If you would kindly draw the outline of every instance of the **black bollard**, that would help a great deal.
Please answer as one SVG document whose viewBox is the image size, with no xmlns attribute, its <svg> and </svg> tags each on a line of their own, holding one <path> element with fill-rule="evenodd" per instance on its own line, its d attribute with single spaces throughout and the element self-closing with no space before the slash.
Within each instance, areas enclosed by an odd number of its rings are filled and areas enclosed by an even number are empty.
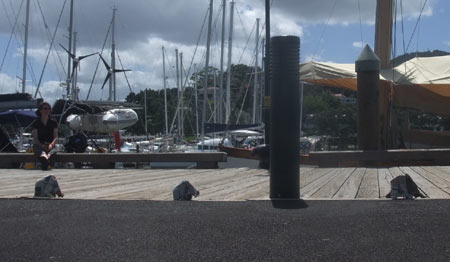
<svg viewBox="0 0 450 262">
<path fill-rule="evenodd" d="M 299 185 L 300 126 L 300 100 L 299 67 L 299 57 L 300 41 L 299 37 L 293 36 L 279 36 L 271 38 L 271 79 L 270 83 L 271 89 L 271 112 L 270 117 L 271 121 L 270 148 L 270 197 L 273 199 L 299 199 L 300 194 Z"/>
<path fill-rule="evenodd" d="M 355 70 L 357 73 L 357 86 L 358 90 L 357 94 L 358 112 L 357 133 L 358 131 L 358 148 L 361 150 L 378 150 L 380 142 L 379 117 L 379 90 L 380 82 L 379 78 L 380 64 L 380 60 L 367 44 L 355 62 Z"/>
</svg>

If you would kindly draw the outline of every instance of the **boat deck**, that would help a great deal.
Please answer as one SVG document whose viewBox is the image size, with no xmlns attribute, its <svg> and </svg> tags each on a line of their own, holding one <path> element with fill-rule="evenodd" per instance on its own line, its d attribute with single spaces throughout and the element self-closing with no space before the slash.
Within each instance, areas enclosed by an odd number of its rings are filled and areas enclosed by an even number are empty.
<svg viewBox="0 0 450 262">
<path fill-rule="evenodd" d="M 56 176 L 66 199 L 104 199 L 127 200 L 172 200 L 172 189 L 183 180 L 189 180 L 200 192 L 200 196 L 194 200 L 207 201 L 231 201 L 269 199 L 269 174 L 267 170 L 247 168 L 226 168 L 211 170 L 185 169 L 54 169 L 49 171 L 14 169 L 0 169 L 0 198 L 9 198 L 32 197 L 34 192 L 34 185 L 37 180 L 51 174 Z M 450 199 L 450 166 L 415 166 L 409 167 L 375 168 L 322 168 L 300 167 L 300 194 L 303 199 L 384 199 L 390 188 L 390 180 L 395 177 L 406 173 L 410 175 L 419 187 L 430 199 Z"/>
</svg>

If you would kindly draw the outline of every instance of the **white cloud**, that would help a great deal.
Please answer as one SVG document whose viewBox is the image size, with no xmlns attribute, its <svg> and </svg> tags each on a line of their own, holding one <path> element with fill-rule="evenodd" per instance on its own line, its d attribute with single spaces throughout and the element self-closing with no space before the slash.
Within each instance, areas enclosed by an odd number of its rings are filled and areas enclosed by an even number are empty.
<svg viewBox="0 0 450 262">
<path fill-rule="evenodd" d="M 0 73 L 0 93 L 8 93 L 21 92 L 19 85 L 19 79 L 15 79 L 4 73 Z"/>
<path fill-rule="evenodd" d="M 51 104 L 53 104 L 57 99 L 62 97 L 62 94 L 65 94 L 65 88 L 61 86 L 60 85 L 61 82 L 57 81 L 48 81 L 44 83 L 40 89 L 38 97 L 42 97 L 43 98 Z M 35 88 L 32 94 L 34 97 Z"/>
<path fill-rule="evenodd" d="M 352 46 L 356 48 L 360 48 L 360 49 L 366 46 L 368 43 L 359 41 L 355 41 L 357 42 L 353 42 L 352 45 Z"/>
<path fill-rule="evenodd" d="M 444 41 L 444 44 L 450 46 L 450 41 L 446 41 L 445 43 Z"/>
<path fill-rule="evenodd" d="M 292 35 L 300 37 L 304 36 L 303 35 L 303 31 L 302 27 L 298 25 L 292 20 L 286 17 L 281 16 L 278 16 L 274 17 L 274 22 L 275 22 L 273 27 L 271 27 L 271 34 L 276 35 Z"/>
</svg>

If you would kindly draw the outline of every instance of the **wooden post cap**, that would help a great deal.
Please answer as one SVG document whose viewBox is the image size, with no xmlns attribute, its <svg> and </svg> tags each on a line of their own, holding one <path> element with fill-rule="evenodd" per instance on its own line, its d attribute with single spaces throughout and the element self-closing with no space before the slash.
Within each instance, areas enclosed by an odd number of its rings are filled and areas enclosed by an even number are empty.
<svg viewBox="0 0 450 262">
<path fill-rule="evenodd" d="M 355 62 L 355 70 L 356 72 L 375 71 L 380 71 L 380 60 L 370 47 L 369 45 L 366 45 L 358 58 Z"/>
</svg>

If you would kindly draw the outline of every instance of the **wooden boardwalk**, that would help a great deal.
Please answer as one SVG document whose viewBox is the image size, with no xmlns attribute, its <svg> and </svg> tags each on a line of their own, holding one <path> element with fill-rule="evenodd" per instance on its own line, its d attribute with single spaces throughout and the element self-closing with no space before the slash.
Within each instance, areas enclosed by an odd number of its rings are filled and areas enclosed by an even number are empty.
<svg viewBox="0 0 450 262">
<path fill-rule="evenodd" d="M 263 199 L 269 199 L 269 172 L 265 170 L 245 168 L 228 168 L 211 170 L 184 169 L 54 169 L 50 171 L 11 169 L 0 169 L 0 198 L 32 197 L 34 192 L 34 185 L 37 180 L 51 174 L 56 176 L 65 195 L 65 199 L 108 199 L 131 200 L 172 200 L 172 189 L 183 180 L 189 180 L 200 192 L 200 196 L 194 200 L 213 201 L 233 201 Z M 450 166 L 415 166 L 409 167 L 375 168 L 322 168 L 300 167 L 300 194 L 303 199 L 384 199 L 390 188 L 390 180 L 398 175 L 408 173 L 420 188 L 429 198 L 438 199 L 450 199 Z"/>
</svg>

